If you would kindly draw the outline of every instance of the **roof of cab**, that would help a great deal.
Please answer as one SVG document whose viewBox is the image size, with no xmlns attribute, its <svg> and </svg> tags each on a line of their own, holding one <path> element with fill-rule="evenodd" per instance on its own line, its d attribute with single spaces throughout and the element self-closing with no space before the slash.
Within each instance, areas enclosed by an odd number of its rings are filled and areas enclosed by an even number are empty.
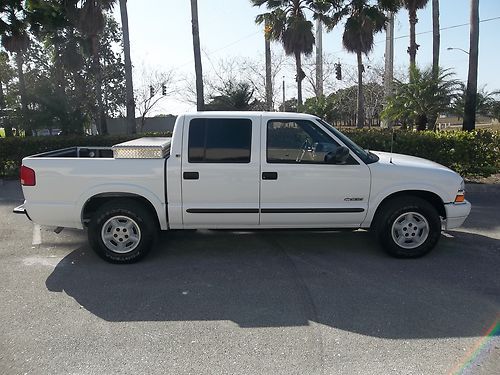
<svg viewBox="0 0 500 375">
<path fill-rule="evenodd" d="M 200 112 L 193 112 L 183 114 L 189 117 L 203 117 L 207 118 L 216 117 L 257 117 L 261 116 L 265 118 L 288 119 L 314 119 L 318 117 L 310 114 L 303 113 L 283 112 L 268 112 L 246 111 L 202 111 Z"/>
</svg>

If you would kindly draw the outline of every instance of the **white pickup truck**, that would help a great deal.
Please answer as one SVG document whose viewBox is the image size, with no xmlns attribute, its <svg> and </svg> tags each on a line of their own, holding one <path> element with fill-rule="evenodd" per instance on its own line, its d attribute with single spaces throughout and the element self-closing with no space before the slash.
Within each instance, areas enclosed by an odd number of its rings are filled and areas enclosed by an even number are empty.
<svg viewBox="0 0 500 375">
<path fill-rule="evenodd" d="M 442 227 L 448 229 L 460 226 L 468 216 L 472 205 L 464 199 L 464 181 L 456 172 L 430 161 L 409 156 L 364 150 L 326 122 L 313 115 L 289 113 L 222 112 L 199 113 L 179 115 L 171 138 L 143 138 L 106 148 L 73 147 L 23 158 L 21 177 L 25 202 L 13 211 L 26 214 L 32 221 L 41 225 L 82 229 L 87 228 L 90 245 L 103 259 L 118 263 L 135 262 L 147 254 L 159 230 L 185 229 L 362 228 L 373 230 L 384 248 L 393 256 L 409 258 L 424 255 L 437 245 Z"/>
</svg>

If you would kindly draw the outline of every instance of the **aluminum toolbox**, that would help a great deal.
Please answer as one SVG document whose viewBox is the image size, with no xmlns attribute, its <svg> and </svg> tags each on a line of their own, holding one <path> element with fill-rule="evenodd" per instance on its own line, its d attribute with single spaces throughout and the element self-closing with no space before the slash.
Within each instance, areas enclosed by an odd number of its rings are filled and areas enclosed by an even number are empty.
<svg viewBox="0 0 500 375">
<path fill-rule="evenodd" d="M 117 159 L 150 159 L 163 158 L 170 153 L 171 138 L 161 137 L 144 137 L 115 145 L 112 147 L 113 153 L 113 157 Z"/>
</svg>

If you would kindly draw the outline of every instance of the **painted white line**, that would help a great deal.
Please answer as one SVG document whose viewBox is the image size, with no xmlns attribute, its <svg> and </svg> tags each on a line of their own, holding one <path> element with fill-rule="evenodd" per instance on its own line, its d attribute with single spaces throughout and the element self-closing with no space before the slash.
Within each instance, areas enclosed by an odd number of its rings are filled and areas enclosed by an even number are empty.
<svg viewBox="0 0 500 375">
<path fill-rule="evenodd" d="M 35 224 L 34 223 L 33 228 L 32 245 L 40 245 L 42 242 L 41 230 L 41 226 L 37 224 Z"/>
</svg>

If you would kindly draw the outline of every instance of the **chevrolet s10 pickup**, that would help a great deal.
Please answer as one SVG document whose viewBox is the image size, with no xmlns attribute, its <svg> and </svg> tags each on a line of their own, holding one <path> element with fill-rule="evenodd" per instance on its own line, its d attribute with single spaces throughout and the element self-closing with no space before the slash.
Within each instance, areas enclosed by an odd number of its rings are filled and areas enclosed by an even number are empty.
<svg viewBox="0 0 500 375">
<path fill-rule="evenodd" d="M 420 158 L 390 153 L 364 150 L 335 128 L 316 116 L 296 113 L 224 112 L 199 112 L 178 116 L 171 138 L 140 138 L 108 148 L 90 147 L 75 147 L 48 152 L 24 158 L 20 173 L 25 202 L 13 211 L 26 214 L 34 223 L 47 226 L 87 229 L 90 245 L 105 260 L 117 263 L 135 262 L 144 257 L 150 249 L 159 230 L 198 229 L 337 228 L 366 229 L 373 231 L 384 249 L 393 256 L 407 258 L 422 256 L 434 248 L 440 237 L 441 229 L 455 228 L 463 224 L 472 207 L 464 197 L 464 181 L 458 174 L 439 164 Z"/>
</svg>

